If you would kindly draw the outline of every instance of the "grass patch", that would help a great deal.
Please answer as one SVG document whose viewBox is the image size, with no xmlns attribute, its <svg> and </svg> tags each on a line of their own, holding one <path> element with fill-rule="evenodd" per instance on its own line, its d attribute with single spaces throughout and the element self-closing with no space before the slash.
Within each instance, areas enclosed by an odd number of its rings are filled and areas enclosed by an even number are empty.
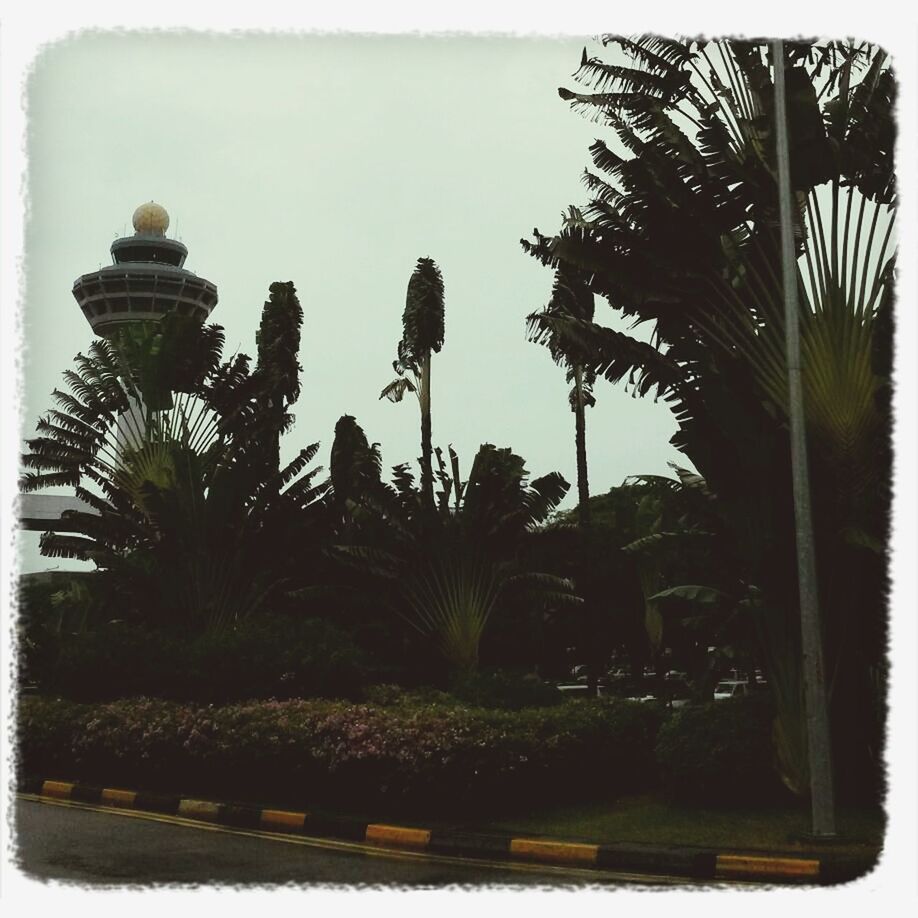
<svg viewBox="0 0 918 918">
<path fill-rule="evenodd" d="M 553 807 L 534 814 L 494 819 L 484 829 L 494 832 L 546 836 L 596 843 L 626 842 L 659 845 L 685 845 L 749 851 L 788 852 L 831 852 L 856 854 L 878 850 L 882 845 L 886 817 L 879 811 L 842 810 L 837 813 L 838 839 L 830 843 L 809 842 L 804 838 L 811 828 L 809 808 L 742 808 L 724 809 L 671 805 L 655 796 L 626 796 L 612 803 Z"/>
</svg>

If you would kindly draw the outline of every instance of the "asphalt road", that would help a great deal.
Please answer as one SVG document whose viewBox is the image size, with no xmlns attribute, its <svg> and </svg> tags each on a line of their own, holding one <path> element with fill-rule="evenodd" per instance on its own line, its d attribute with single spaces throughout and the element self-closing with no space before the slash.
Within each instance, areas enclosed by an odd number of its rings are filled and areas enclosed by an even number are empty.
<svg viewBox="0 0 918 918">
<path fill-rule="evenodd" d="M 36 879 L 99 886 L 177 884 L 193 886 L 234 885 L 313 884 L 359 886 L 441 887 L 454 885 L 537 886 L 583 886 L 596 883 L 615 884 L 627 881 L 627 877 L 533 866 L 519 868 L 409 855 L 371 853 L 363 849 L 314 846 L 301 839 L 288 841 L 206 826 L 180 824 L 163 817 L 144 817 L 27 800 L 17 800 L 14 827 L 15 861 L 22 873 Z"/>
</svg>

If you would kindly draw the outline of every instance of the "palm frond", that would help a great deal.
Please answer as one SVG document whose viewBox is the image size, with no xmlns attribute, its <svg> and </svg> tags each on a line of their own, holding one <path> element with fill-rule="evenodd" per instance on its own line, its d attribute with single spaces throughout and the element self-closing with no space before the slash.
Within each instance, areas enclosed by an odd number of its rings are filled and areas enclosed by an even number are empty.
<svg viewBox="0 0 918 918">
<path fill-rule="evenodd" d="M 394 403 L 400 402 L 406 392 L 414 393 L 417 391 L 416 387 L 408 377 L 403 377 L 394 380 L 384 387 L 379 396 L 380 400 L 385 398 Z"/>
<path fill-rule="evenodd" d="M 722 605 L 733 601 L 732 597 L 722 591 L 712 587 L 696 585 L 680 585 L 663 590 L 649 597 L 649 601 L 678 600 L 706 605 Z"/>
</svg>

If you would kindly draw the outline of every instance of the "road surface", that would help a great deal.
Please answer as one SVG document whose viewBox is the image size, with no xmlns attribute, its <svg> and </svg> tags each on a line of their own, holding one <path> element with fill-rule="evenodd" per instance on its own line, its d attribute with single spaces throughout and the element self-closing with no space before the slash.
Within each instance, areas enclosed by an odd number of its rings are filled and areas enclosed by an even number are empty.
<svg viewBox="0 0 918 918">
<path fill-rule="evenodd" d="M 104 886 L 167 884 L 200 885 L 233 885 L 314 884 L 425 887 L 458 885 L 535 886 L 583 886 L 591 884 L 672 883 L 665 878 L 643 878 L 600 871 L 574 870 L 536 865 L 514 865 L 417 854 L 385 852 L 348 843 L 328 842 L 231 829 L 150 814 L 109 811 L 78 805 L 17 799 L 14 828 L 15 862 L 24 875 L 36 879 Z"/>
</svg>

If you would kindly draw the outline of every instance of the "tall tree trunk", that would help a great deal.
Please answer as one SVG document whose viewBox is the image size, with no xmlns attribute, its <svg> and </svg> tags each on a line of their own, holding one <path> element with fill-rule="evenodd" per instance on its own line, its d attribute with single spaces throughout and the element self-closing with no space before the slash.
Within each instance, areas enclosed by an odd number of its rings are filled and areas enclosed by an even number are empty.
<svg viewBox="0 0 918 918">
<path fill-rule="evenodd" d="M 584 600 L 584 618 L 588 652 L 586 661 L 588 694 L 593 697 L 598 695 L 598 684 L 602 663 L 600 646 L 596 638 L 597 623 L 596 618 L 596 598 L 592 583 L 592 560 L 593 546 L 590 534 L 590 515 L 585 433 L 585 407 L 583 393 L 583 371 L 581 366 L 574 364 L 574 401 L 578 504 L 578 518 L 581 531 L 583 550 L 581 555 L 582 569 L 579 581 Z"/>
<path fill-rule="evenodd" d="M 428 350 L 421 363 L 421 391 L 420 395 L 421 419 L 421 486 L 422 498 L 429 508 L 434 506 L 433 489 L 432 466 L 431 402 L 430 388 L 431 368 L 431 355 Z"/>
<path fill-rule="evenodd" d="M 589 491 L 586 448 L 585 419 L 585 407 L 583 395 L 583 369 L 578 365 L 574 366 L 575 398 L 576 454 L 578 497 L 578 513 L 580 525 L 585 528 L 589 525 L 590 520 L 589 499 Z"/>
</svg>

